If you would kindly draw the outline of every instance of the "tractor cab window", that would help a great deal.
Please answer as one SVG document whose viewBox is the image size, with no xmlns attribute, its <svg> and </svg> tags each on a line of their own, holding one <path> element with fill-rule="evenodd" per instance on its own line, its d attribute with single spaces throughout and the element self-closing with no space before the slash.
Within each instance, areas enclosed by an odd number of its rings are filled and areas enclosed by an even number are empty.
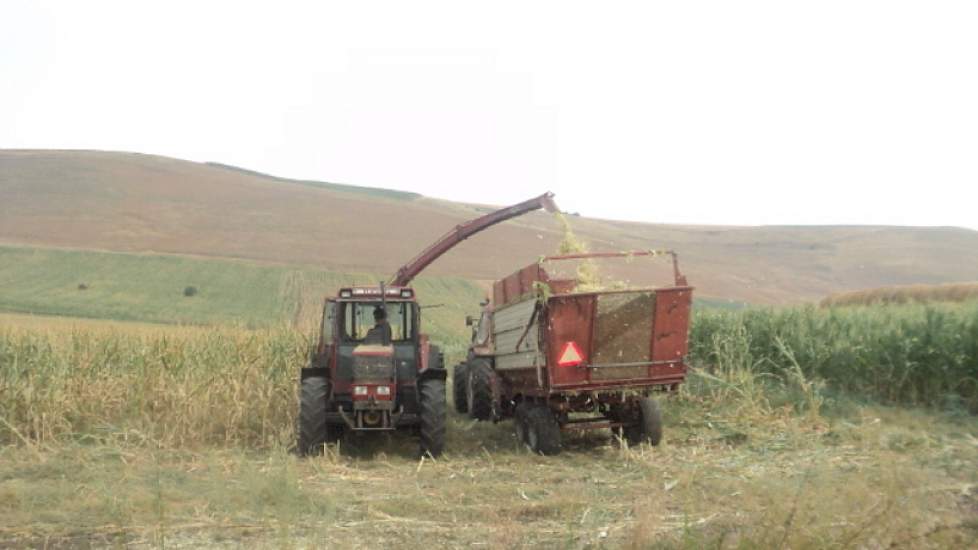
<svg viewBox="0 0 978 550">
<path fill-rule="evenodd" d="M 321 329 L 322 338 L 324 344 L 329 345 L 333 343 L 334 339 L 334 320 L 337 308 L 337 304 L 331 301 L 327 301 L 324 307 L 323 322 Z"/>
<path fill-rule="evenodd" d="M 342 329 L 343 339 L 347 341 L 362 341 L 366 339 L 370 331 L 377 325 L 375 313 L 381 309 L 381 302 L 377 302 L 370 302 L 346 303 L 342 304 L 343 312 L 343 325 Z M 386 321 L 390 328 L 392 342 L 414 340 L 414 325 L 415 321 L 413 304 L 409 302 L 386 302 Z"/>
</svg>

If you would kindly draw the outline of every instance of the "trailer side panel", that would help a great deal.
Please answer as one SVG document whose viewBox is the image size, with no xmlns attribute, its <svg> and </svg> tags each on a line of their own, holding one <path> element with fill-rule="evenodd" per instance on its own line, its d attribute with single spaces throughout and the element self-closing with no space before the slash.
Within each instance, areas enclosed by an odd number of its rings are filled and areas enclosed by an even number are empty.
<svg viewBox="0 0 978 550">
<path fill-rule="evenodd" d="M 497 370 L 508 370 L 524 368 L 535 368 L 546 363 L 539 346 L 539 323 L 538 316 L 533 314 L 538 302 L 534 299 L 529 299 L 496 309 L 493 318 L 493 338 L 495 346 L 495 366 Z"/>
<path fill-rule="evenodd" d="M 548 303 L 549 318 L 547 327 L 548 365 L 551 388 L 588 384 L 588 370 L 585 366 L 590 360 L 590 353 L 593 334 L 593 321 L 596 298 L 592 293 L 551 297 Z M 583 354 L 581 366 L 560 366 L 562 356 L 571 343 Z"/>
<path fill-rule="evenodd" d="M 686 372 L 685 357 L 687 353 L 689 321 L 692 298 L 692 289 L 688 287 L 678 287 L 658 290 L 651 352 L 654 363 L 651 368 L 650 377 L 657 379 L 674 379 L 678 382 L 684 379 Z"/>
</svg>

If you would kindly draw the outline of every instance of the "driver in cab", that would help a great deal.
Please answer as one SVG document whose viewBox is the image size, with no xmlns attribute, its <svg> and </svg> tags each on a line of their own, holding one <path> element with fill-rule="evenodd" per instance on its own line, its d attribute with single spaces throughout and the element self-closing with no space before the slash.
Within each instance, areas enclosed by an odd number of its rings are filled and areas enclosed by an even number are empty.
<svg viewBox="0 0 978 550">
<path fill-rule="evenodd" d="M 376 306 L 373 311 L 373 315 L 375 322 L 375 326 L 368 330 L 364 340 L 364 344 L 379 345 L 386 345 L 390 343 L 392 339 L 392 330 L 388 322 L 385 309 L 381 306 Z"/>
</svg>

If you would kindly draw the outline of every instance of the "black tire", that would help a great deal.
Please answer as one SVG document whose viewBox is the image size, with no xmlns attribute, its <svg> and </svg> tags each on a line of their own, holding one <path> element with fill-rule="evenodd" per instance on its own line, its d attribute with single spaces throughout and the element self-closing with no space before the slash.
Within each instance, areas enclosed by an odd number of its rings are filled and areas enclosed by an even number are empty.
<svg viewBox="0 0 978 550">
<path fill-rule="evenodd" d="M 527 408 L 525 416 L 526 436 L 527 440 L 526 444 L 530 451 L 535 453 L 549 456 L 558 454 L 561 449 L 561 434 L 560 427 L 555 416 L 549 408 L 543 405 L 535 405 Z"/>
<path fill-rule="evenodd" d="M 429 345 L 429 363 L 428 368 L 434 370 L 444 370 L 444 356 L 439 347 L 435 345 Z"/>
<path fill-rule="evenodd" d="M 468 365 L 465 363 L 461 363 L 453 367 L 453 398 L 455 410 L 459 413 L 464 413 L 468 412 L 467 390 L 468 382 Z"/>
<path fill-rule="evenodd" d="M 647 397 L 640 402 L 645 437 L 652 446 L 656 446 L 661 442 L 663 435 L 663 422 L 661 409 L 657 400 L 651 397 Z"/>
<path fill-rule="evenodd" d="M 495 375 L 488 360 L 481 358 L 476 358 L 469 363 L 467 369 L 468 373 L 467 396 L 468 413 L 471 418 L 484 421 L 492 419 L 494 408 L 492 387 Z"/>
<path fill-rule="evenodd" d="M 526 417 L 528 409 L 528 404 L 522 401 L 515 406 L 513 417 L 515 434 L 519 444 L 526 445 L 528 441 L 527 438 L 527 421 Z"/>
<path fill-rule="evenodd" d="M 624 435 L 630 445 L 637 445 L 643 443 L 648 443 L 653 446 L 657 446 L 661 441 L 663 433 L 662 413 L 657 400 L 651 397 L 646 397 L 639 400 L 638 411 L 633 423 L 624 427 Z"/>
<path fill-rule="evenodd" d="M 422 456 L 429 454 L 433 457 L 439 456 L 444 450 L 446 431 L 446 416 L 447 410 L 445 381 L 441 379 L 426 379 L 419 382 L 420 409 L 420 449 Z"/>
<path fill-rule="evenodd" d="M 329 391 L 329 384 L 325 377 L 316 376 L 303 379 L 300 384 L 300 406 L 297 429 L 298 433 L 297 449 L 298 453 L 303 456 L 322 453 L 324 444 L 330 440 L 330 429 L 326 422 L 327 402 Z"/>
</svg>

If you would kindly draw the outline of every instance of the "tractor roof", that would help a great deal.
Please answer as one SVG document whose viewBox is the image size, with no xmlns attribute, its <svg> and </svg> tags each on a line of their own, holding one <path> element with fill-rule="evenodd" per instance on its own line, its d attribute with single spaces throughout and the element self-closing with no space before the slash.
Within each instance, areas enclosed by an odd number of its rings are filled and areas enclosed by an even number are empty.
<svg viewBox="0 0 978 550">
<path fill-rule="evenodd" d="M 382 291 L 380 286 L 354 286 L 341 288 L 338 294 L 338 299 L 363 300 L 368 300 L 373 299 L 380 300 L 382 296 Z M 383 288 L 383 299 L 392 301 L 413 300 L 415 297 L 413 289 L 409 287 L 393 286 L 388 286 Z"/>
</svg>

